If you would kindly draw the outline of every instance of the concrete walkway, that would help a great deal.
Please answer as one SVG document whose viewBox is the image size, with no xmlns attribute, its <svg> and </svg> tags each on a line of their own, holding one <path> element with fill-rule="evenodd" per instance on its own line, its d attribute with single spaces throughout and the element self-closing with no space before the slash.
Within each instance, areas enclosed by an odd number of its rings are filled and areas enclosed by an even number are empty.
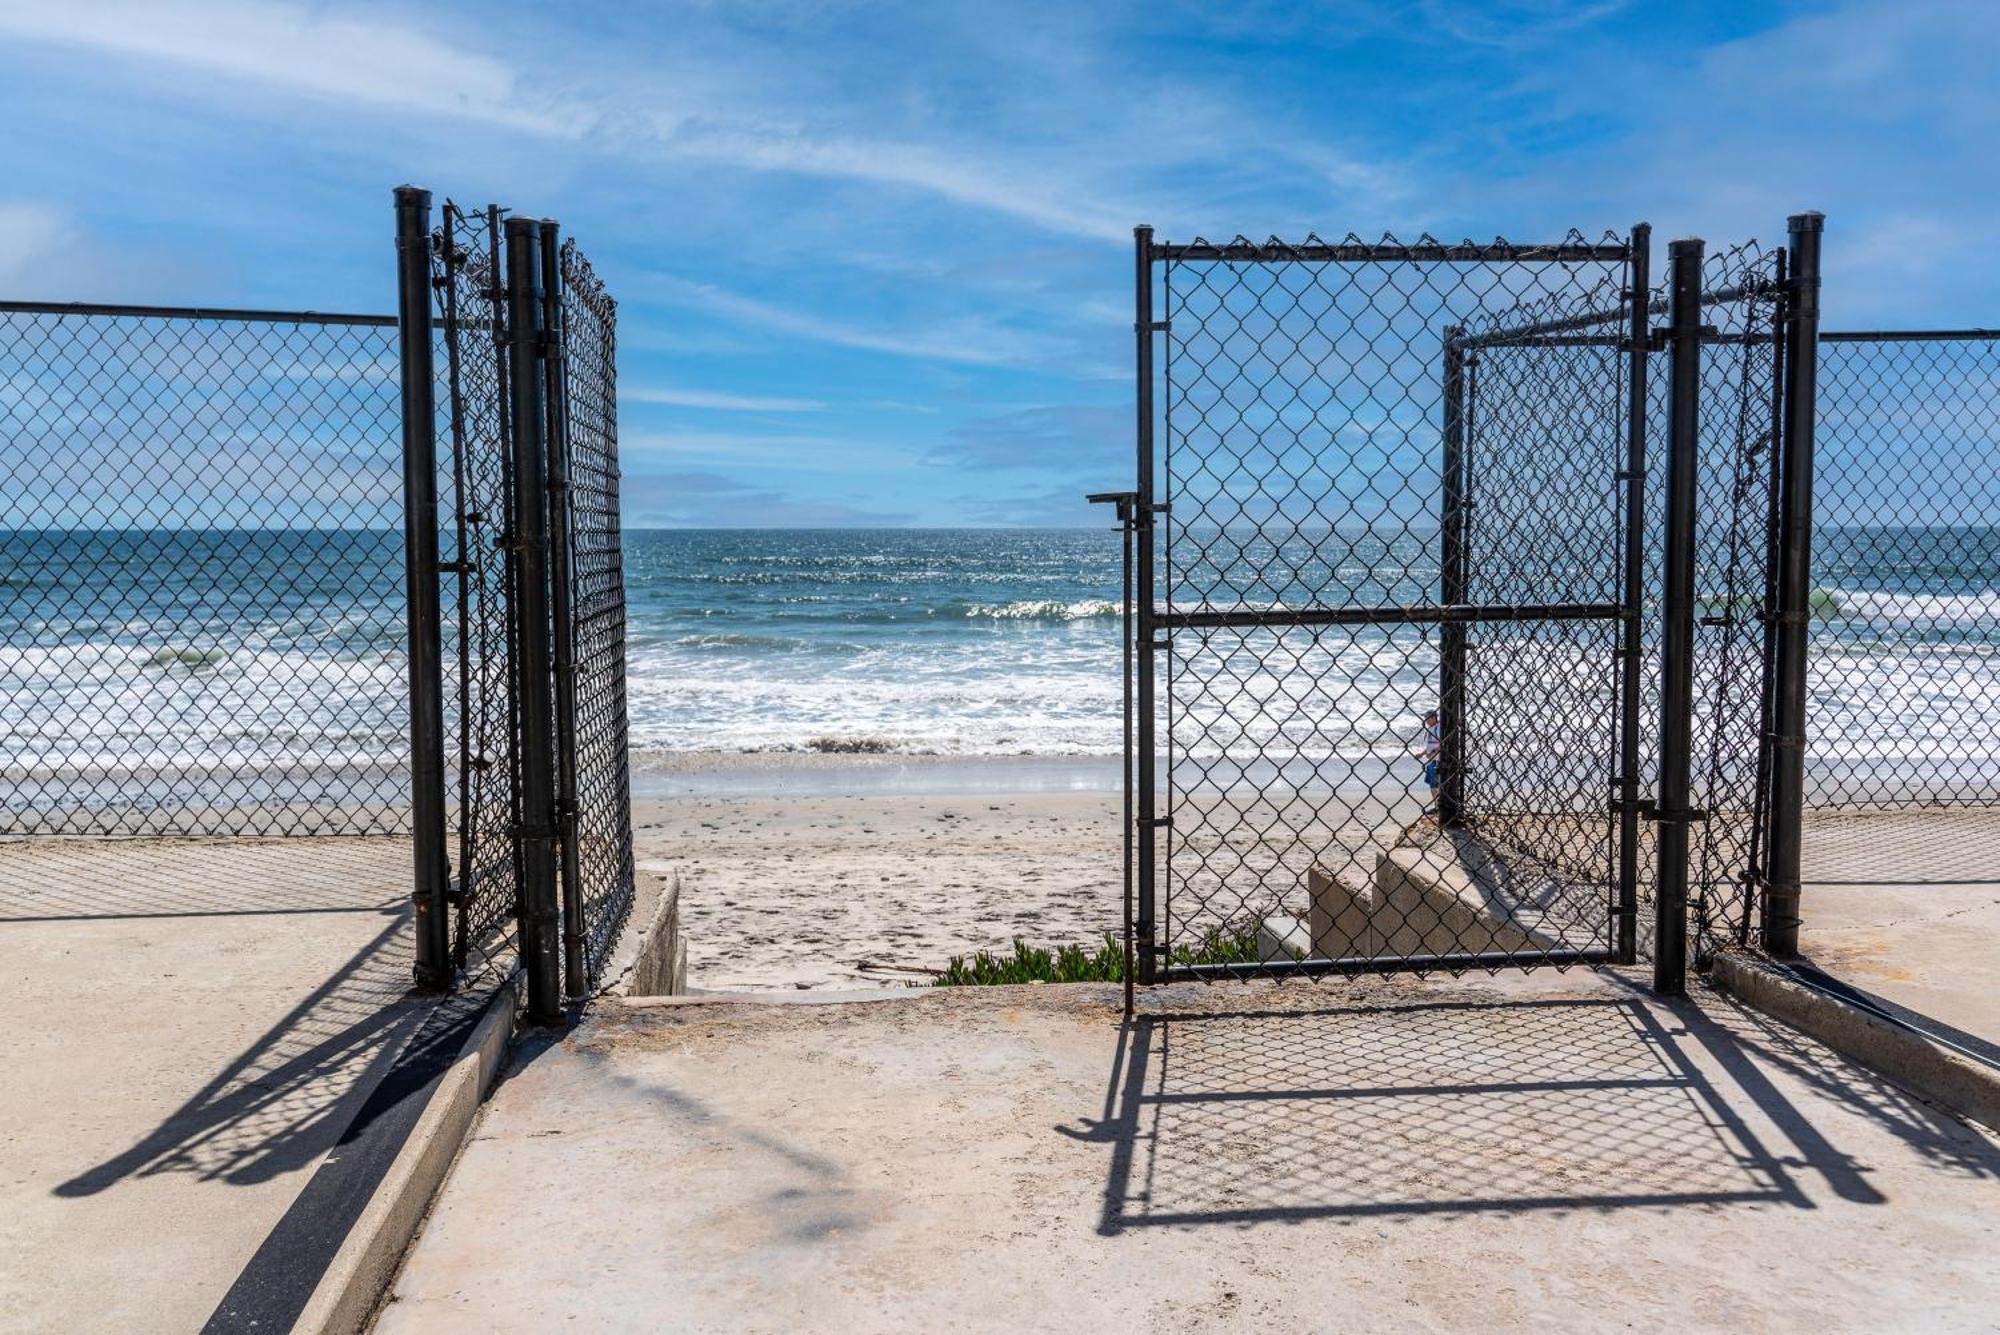
<svg viewBox="0 0 2000 1335">
<path fill-rule="evenodd" d="M 1600 1328 L 1774 1330 L 1991 1329 L 2000 1303 L 2000 1143 L 1721 997 L 1663 1006 L 1613 977 L 1547 975 L 1447 983 L 1383 980 L 1324 986 L 1175 988 L 1152 993 L 1136 1023 L 1121 1026 L 1112 990 L 1093 986 L 932 991 L 844 1004 L 731 999 L 602 1005 L 574 1034 L 526 1046 L 482 1118 L 381 1316 L 384 1332 L 592 1330 L 1096 1330 Z"/>
<path fill-rule="evenodd" d="M 0 996 L 0 1256 L 0 1330 L 187 1331 L 199 1329 L 282 1216 L 428 1005 L 407 1000 L 409 844 L 399 839 L 0 842 L 0 945 L 10 979 Z"/>
<path fill-rule="evenodd" d="M 1839 816 L 1815 812 L 1805 828 L 1800 950 L 1814 966 L 1874 997 L 1933 1020 L 1989 1045 L 2000 1059 L 2000 811 L 1922 811 Z"/>
</svg>

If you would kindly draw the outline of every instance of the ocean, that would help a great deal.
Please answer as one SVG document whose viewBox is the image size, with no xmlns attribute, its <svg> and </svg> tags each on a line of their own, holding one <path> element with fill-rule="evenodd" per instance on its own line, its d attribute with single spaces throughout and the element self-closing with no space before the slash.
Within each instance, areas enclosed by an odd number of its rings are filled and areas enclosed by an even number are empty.
<svg viewBox="0 0 2000 1335">
<path fill-rule="evenodd" d="M 1113 756 L 1120 749 L 1119 536 L 1106 530 L 631 531 L 626 535 L 631 739 L 639 750 L 753 752 L 861 750 L 952 755 Z M 269 531 L 13 533 L 0 536 L 5 599 L 0 611 L 0 758 L 10 775 L 157 768 L 228 770 L 254 765 L 379 766 L 403 747 L 401 537 L 395 533 Z M 1857 756 L 1908 757 L 1912 738 L 1883 727 L 1887 716 L 1987 717 L 2000 713 L 1994 666 L 2000 639 L 2000 529 L 1840 529 L 1816 583 L 1814 710 L 1826 746 Z M 1285 712 L 1336 721 L 1341 744 L 1400 746 L 1433 688 L 1434 655 L 1421 634 L 1401 630 L 1339 639 L 1290 683 L 1275 677 L 1246 684 L 1259 699 L 1291 691 L 1297 704 L 1203 721 L 1205 743 L 1226 746 L 1233 730 L 1277 726 Z M 1357 597 L 1417 597 L 1436 575 L 1432 544 L 1413 540 L 1409 551 L 1368 554 L 1360 565 L 1398 575 Z"/>
</svg>

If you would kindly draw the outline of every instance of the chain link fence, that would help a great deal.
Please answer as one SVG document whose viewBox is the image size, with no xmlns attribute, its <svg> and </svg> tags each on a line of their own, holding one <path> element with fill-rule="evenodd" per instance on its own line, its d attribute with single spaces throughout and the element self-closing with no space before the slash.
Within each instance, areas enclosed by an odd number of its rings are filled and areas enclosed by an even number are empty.
<svg viewBox="0 0 2000 1335">
<path fill-rule="evenodd" d="M 435 228 L 426 191 L 397 191 L 398 316 L 0 302 L 0 548 L 6 600 L 0 611 L 0 835 L 412 835 L 418 981 L 434 987 L 526 960 L 532 1009 L 544 1020 L 600 983 L 634 895 L 625 730 L 624 597 L 618 506 L 615 304 L 580 252 L 547 224 L 445 202 Z"/>
<path fill-rule="evenodd" d="M 508 412 L 508 367 L 504 337 L 506 294 L 500 243 L 501 211 L 493 205 L 469 211 L 447 200 L 429 247 L 439 349 L 437 413 L 441 468 L 439 522 L 445 717 L 444 775 L 449 826 L 456 850 L 451 887 L 453 965 L 464 971 L 473 953 L 502 949 L 513 933 L 520 889 L 519 851 L 513 834 L 520 823 L 512 575 L 508 536 L 513 530 L 514 492 Z"/>
<path fill-rule="evenodd" d="M 2000 523 L 2000 331 L 1828 333 L 1822 337 L 1814 501 L 1812 634 L 1809 678 L 1811 734 L 1806 775 L 1808 808 L 1828 812 L 2000 807 Z"/>
<path fill-rule="evenodd" d="M 622 550 L 618 513 L 615 303 L 582 254 L 551 223 L 445 202 L 433 229 L 428 194 L 408 188 L 400 193 L 404 311 L 424 329 L 405 338 L 438 354 L 429 372 L 406 381 L 410 421 L 429 424 L 407 444 L 421 462 L 412 476 L 436 476 L 435 532 L 422 535 L 436 553 L 412 604 L 436 609 L 413 618 L 415 718 L 440 720 L 424 742 L 436 759 L 417 768 L 418 824 L 419 971 L 464 971 L 473 958 L 518 954 L 527 976 L 529 1012 L 546 1021 L 599 985 L 635 900 L 626 731 Z"/>
<path fill-rule="evenodd" d="M 31 835 L 270 835 L 399 833 L 409 830 L 396 321 L 393 317 L 0 302 L 0 535 L 6 595 L 0 621 L 0 833 Z"/>
<path fill-rule="evenodd" d="M 1679 991 L 1687 961 L 1795 921 L 1798 839 L 1774 843 L 1774 793 L 1797 790 L 1800 721 L 1780 708 L 1787 673 L 1803 670 L 1803 558 L 1781 560 L 1804 511 L 1796 464 L 1811 449 L 1812 362 L 1794 366 L 1816 337 L 1818 215 L 1803 214 L 1784 249 L 1673 242 L 1666 279 L 1653 283 L 1649 231 L 1541 246 L 1341 241 L 1158 244 L 1141 228 L 1138 266 L 1139 490 L 1092 498 L 1117 504 L 1133 543 L 1131 927 L 1141 980 L 1627 962 L 1650 953 L 1661 990 Z M 1809 281 L 1786 268 L 1802 244 Z"/>
<path fill-rule="evenodd" d="M 1758 889 L 1764 879 L 1769 757 L 1763 742 L 1772 685 L 1770 615 L 1774 602 L 1778 445 L 1781 428 L 1781 340 L 1785 310 L 1780 254 L 1752 242 L 1703 256 L 1695 471 L 1691 766 L 1688 880 L 1690 937 L 1696 959 L 1723 945 L 1749 943 L 1758 926 Z M 1663 512 L 1660 534 L 1673 520 Z"/>
<path fill-rule="evenodd" d="M 1165 245 L 1141 235 L 1141 396 L 1150 397 L 1150 304 L 1157 267 L 1165 350 L 1159 580 L 1141 568 L 1139 721 L 1150 726 L 1151 648 L 1164 648 L 1164 816 L 1154 814 L 1151 777 L 1138 777 L 1141 977 L 1234 976 L 1562 963 L 1611 958 L 1613 834 L 1605 809 L 1617 763 L 1623 380 L 1617 360 L 1582 351 L 1523 356 L 1506 332 L 1619 311 L 1632 255 L 1624 238 L 1572 235 L 1553 245 L 1246 241 Z M 1141 514 L 1153 507 L 1150 440 L 1141 439 Z M 1155 739 L 1141 735 L 1138 765 L 1146 769 Z"/>
<path fill-rule="evenodd" d="M 616 303 L 572 240 L 560 247 L 561 425 L 566 504 L 569 652 L 572 675 L 567 712 L 569 745 L 574 756 L 566 877 L 572 883 L 582 986 L 596 985 L 633 906 L 635 879 L 630 812 L 625 637 L 625 603 L 620 516 L 616 380 Z"/>
</svg>

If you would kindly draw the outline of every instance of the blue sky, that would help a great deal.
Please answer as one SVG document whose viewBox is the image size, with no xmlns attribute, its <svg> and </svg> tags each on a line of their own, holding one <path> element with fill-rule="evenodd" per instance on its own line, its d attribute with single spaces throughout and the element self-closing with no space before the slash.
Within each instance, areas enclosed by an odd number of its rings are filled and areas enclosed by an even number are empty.
<svg viewBox="0 0 2000 1335">
<path fill-rule="evenodd" d="M 390 310 L 389 187 L 407 179 L 474 204 L 489 199 L 554 215 L 584 243 L 621 302 L 621 392 L 630 521 L 640 525 L 1073 524 L 1096 520 L 1078 498 L 1129 478 L 1131 224 L 1150 221 L 1167 237 L 1361 232 L 1534 239 L 1652 221 L 1660 235 L 1777 239 L 1791 210 L 1827 211 L 1828 325 L 1953 326 L 2000 322 L 2000 6 L 1989 3 L 1751 3 L 1487 0 L 1482 3 L 855 4 L 780 0 L 651 5 L 429 6 L 0 0 L 0 101 L 9 128 L 0 170 L 0 295 Z"/>
</svg>

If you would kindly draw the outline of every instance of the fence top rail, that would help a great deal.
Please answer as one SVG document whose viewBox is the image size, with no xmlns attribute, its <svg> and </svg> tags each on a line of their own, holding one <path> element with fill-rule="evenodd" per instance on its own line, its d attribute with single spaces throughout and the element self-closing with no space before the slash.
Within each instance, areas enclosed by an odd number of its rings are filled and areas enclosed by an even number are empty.
<svg viewBox="0 0 2000 1335">
<path fill-rule="evenodd" d="M 1579 232 L 1551 244 L 1518 244 L 1500 240 L 1484 243 L 1468 241 L 1448 243 L 1426 236 L 1406 244 L 1389 237 L 1372 243 L 1351 235 L 1339 242 L 1326 242 L 1314 235 L 1294 244 L 1274 237 L 1258 243 L 1241 236 L 1221 243 L 1198 239 L 1185 243 L 1151 242 L 1147 250 L 1150 260 L 1171 262 L 1198 261 L 1341 263 L 1545 261 L 1554 262 L 1625 261 L 1633 253 L 1629 241 L 1609 235 L 1602 242 L 1589 242 Z"/>
<path fill-rule="evenodd" d="M 1623 334 L 1607 338 L 1566 339 L 1558 336 L 1631 320 L 1634 309 L 1629 301 L 1623 304 L 1568 317 L 1528 323 L 1476 333 L 1446 333 L 1451 344 L 1467 350 L 1495 347 L 1518 346 L 1616 346 L 1623 340 Z M 1760 280 L 1705 290 L 1698 299 L 1702 308 L 1772 297 L 1780 286 L 1773 281 Z M 1670 304 L 1664 297 L 1648 301 L 1645 312 L 1649 317 L 1669 314 Z"/>
<path fill-rule="evenodd" d="M 398 317 L 388 315 L 249 309 L 113 304 L 73 302 L 0 301 L 0 314 L 33 314 L 80 317 L 109 317 L 171 319 L 198 321 L 306 324 L 395 328 Z"/>
<path fill-rule="evenodd" d="M 1843 331 L 1822 331 L 1819 336 L 1821 342 L 1895 342 L 2000 340 L 2000 329 L 1980 329 L 1945 330 Z"/>
</svg>

